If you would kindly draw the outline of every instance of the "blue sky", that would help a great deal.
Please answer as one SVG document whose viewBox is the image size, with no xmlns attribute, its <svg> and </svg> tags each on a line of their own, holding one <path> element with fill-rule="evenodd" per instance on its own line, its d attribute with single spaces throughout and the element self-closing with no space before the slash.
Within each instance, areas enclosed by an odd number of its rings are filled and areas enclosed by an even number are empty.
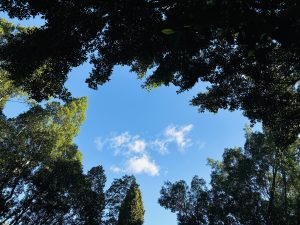
<svg viewBox="0 0 300 225">
<path fill-rule="evenodd" d="M 125 174 L 135 174 L 143 195 L 145 211 L 145 225 L 176 225 L 176 215 L 160 207 L 157 201 L 159 197 L 159 190 L 165 181 L 176 181 L 182 179 L 189 182 L 194 175 L 198 175 L 209 181 L 210 169 L 206 164 L 208 158 L 221 159 L 224 148 L 243 146 L 244 142 L 244 134 L 243 129 L 249 122 L 239 111 L 235 112 L 221 111 L 217 114 L 207 113 L 198 113 L 196 107 L 189 106 L 189 102 L 196 93 L 204 89 L 204 85 L 198 84 L 190 91 L 177 95 L 175 86 L 161 87 L 149 92 L 141 88 L 142 81 L 136 79 L 136 74 L 130 73 L 128 67 L 116 67 L 110 81 L 96 91 L 88 88 L 84 81 L 91 69 L 89 63 L 72 70 L 66 85 L 75 97 L 88 96 L 88 108 L 86 114 L 86 119 L 79 134 L 75 140 L 83 154 L 84 169 L 87 170 L 96 165 L 103 165 L 108 179 L 107 187 L 114 178 L 118 178 Z M 5 109 L 6 115 L 13 116 L 27 109 L 22 104 L 15 102 L 9 102 Z M 32 20 L 24 24 L 41 24 L 39 20 Z"/>
<path fill-rule="evenodd" d="M 135 74 L 129 72 L 128 68 L 116 67 L 110 82 L 95 91 L 88 89 L 84 83 L 85 77 L 90 69 L 90 65 L 85 65 L 72 71 L 67 85 L 74 96 L 88 96 L 88 103 L 87 117 L 76 140 L 84 155 L 84 165 L 86 169 L 99 164 L 103 165 L 106 171 L 109 184 L 113 178 L 119 177 L 127 173 L 135 175 L 140 185 L 146 210 L 145 219 L 145 225 L 161 224 L 166 225 L 176 225 L 176 216 L 158 205 L 159 191 L 164 182 L 168 180 L 173 181 L 183 179 L 189 182 L 195 174 L 208 180 L 210 173 L 210 168 L 206 165 L 208 156 L 215 159 L 221 159 L 224 148 L 240 146 L 244 145 L 244 134 L 243 129 L 248 120 L 239 112 L 222 111 L 217 114 L 207 113 L 198 113 L 196 108 L 189 105 L 190 99 L 203 87 L 199 84 L 191 91 L 178 95 L 175 87 L 163 87 L 155 89 L 149 92 L 141 88 L 142 81 L 137 80 Z"/>
</svg>

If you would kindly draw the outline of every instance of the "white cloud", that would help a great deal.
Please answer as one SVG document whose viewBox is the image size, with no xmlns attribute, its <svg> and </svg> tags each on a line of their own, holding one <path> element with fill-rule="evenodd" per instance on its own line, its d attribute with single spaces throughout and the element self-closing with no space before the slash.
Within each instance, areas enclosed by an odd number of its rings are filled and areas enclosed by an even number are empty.
<svg viewBox="0 0 300 225">
<path fill-rule="evenodd" d="M 121 168 L 113 165 L 113 166 L 110 167 L 110 170 L 115 173 L 119 173 L 123 171 Z"/>
<path fill-rule="evenodd" d="M 165 135 L 168 139 L 169 137 L 169 141 L 176 141 L 177 144 L 180 150 L 182 151 L 191 143 L 191 139 L 186 138 L 186 134 L 192 130 L 193 126 L 194 125 L 190 124 L 185 126 L 180 127 L 172 126 L 167 127 L 165 131 Z"/>
<path fill-rule="evenodd" d="M 192 130 L 193 126 L 192 124 L 187 124 L 189 125 L 181 126 L 171 125 L 165 128 L 164 133 L 161 133 L 156 139 L 141 137 L 138 135 L 131 135 L 128 131 L 113 135 L 108 136 L 103 138 L 99 137 L 95 138 L 94 142 L 98 150 L 102 150 L 104 147 L 113 150 L 113 154 L 120 159 L 119 163 L 110 167 L 110 171 L 117 173 L 130 173 L 139 174 L 143 173 L 152 176 L 157 176 L 164 173 L 156 163 L 151 158 L 152 151 L 157 151 L 161 155 L 165 155 L 169 153 L 169 145 L 174 142 L 182 153 L 192 144 L 192 139 L 188 138 L 188 133 Z M 199 149 L 204 147 L 206 143 L 196 142 L 193 145 Z"/>
<path fill-rule="evenodd" d="M 152 144 L 155 150 L 157 150 L 161 155 L 165 155 L 169 153 L 168 146 L 168 142 L 167 140 L 163 140 L 157 139 L 153 142 L 152 143 Z"/>
<path fill-rule="evenodd" d="M 137 139 L 139 140 L 134 140 L 130 143 L 128 145 L 128 149 L 130 152 L 137 153 L 143 153 L 145 150 L 146 146 L 146 142 L 143 140 Z"/>
<path fill-rule="evenodd" d="M 155 163 L 154 161 L 150 161 L 150 158 L 146 155 L 145 155 L 138 157 L 136 156 L 129 159 L 127 163 L 127 168 L 126 170 L 135 174 L 145 173 L 151 176 L 158 176 L 159 174 L 159 168 Z"/>
<path fill-rule="evenodd" d="M 119 135 L 116 135 L 112 137 L 108 140 L 111 148 L 115 149 L 114 154 L 116 155 L 120 155 L 118 154 L 122 153 L 122 155 L 130 155 L 135 154 L 144 153 L 147 145 L 147 142 L 144 140 L 140 139 L 138 135 L 132 135 L 128 132 L 125 132 Z"/>
<path fill-rule="evenodd" d="M 123 151 L 123 154 L 126 154 L 126 151 L 123 150 L 126 150 L 127 150 L 128 146 L 134 137 L 133 137 L 128 133 L 130 132 L 125 132 L 119 135 L 116 135 L 107 140 L 110 144 L 110 147 L 114 149 L 114 155 L 118 155 Z"/>
<path fill-rule="evenodd" d="M 125 144 L 129 144 L 128 143 L 132 137 L 131 136 L 128 132 L 125 132 L 121 134 L 113 137 L 110 139 L 111 145 L 114 148 L 120 148 L 124 146 Z"/>
<path fill-rule="evenodd" d="M 97 137 L 96 139 L 95 137 L 94 144 L 96 145 L 96 149 L 100 151 L 102 150 L 105 143 L 105 141 L 103 141 L 101 137 Z"/>
</svg>

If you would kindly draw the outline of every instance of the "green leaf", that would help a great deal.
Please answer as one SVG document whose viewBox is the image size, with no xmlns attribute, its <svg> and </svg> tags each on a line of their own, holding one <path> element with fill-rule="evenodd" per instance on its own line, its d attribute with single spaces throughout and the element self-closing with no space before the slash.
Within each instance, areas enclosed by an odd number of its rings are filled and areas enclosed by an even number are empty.
<svg viewBox="0 0 300 225">
<path fill-rule="evenodd" d="M 161 31 L 161 32 L 166 35 L 171 35 L 176 33 L 176 31 L 170 28 L 166 28 Z"/>
</svg>

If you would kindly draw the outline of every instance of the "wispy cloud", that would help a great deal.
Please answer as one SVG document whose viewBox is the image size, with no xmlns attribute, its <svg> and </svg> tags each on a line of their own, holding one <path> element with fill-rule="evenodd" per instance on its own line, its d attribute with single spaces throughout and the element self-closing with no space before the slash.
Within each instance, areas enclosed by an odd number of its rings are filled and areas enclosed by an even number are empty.
<svg viewBox="0 0 300 225">
<path fill-rule="evenodd" d="M 132 138 L 130 134 L 128 133 L 130 132 L 125 132 L 119 135 L 115 136 L 114 136 L 111 138 L 110 139 L 111 146 L 114 148 L 120 148 L 124 146 L 125 144 L 129 144 L 128 143 Z"/>
<path fill-rule="evenodd" d="M 168 148 L 170 143 L 175 142 L 181 152 L 184 152 L 186 148 L 190 147 L 192 144 L 192 140 L 187 137 L 189 132 L 192 130 L 193 126 L 192 123 L 184 126 L 179 126 L 171 125 L 165 128 L 164 132 L 162 136 L 153 140 L 141 138 L 139 135 L 132 135 L 127 131 L 122 133 L 118 135 L 113 135 L 109 138 L 105 138 L 97 137 L 94 142 L 98 150 L 103 149 L 104 145 L 114 150 L 115 156 L 120 154 L 124 155 L 137 154 L 144 154 L 148 149 L 153 149 L 160 153 L 161 155 L 165 155 L 169 153 L 169 149 Z"/>
<path fill-rule="evenodd" d="M 123 172 L 123 169 L 117 166 L 114 165 L 110 167 L 110 170 L 115 173 L 119 173 Z"/>
<path fill-rule="evenodd" d="M 101 137 L 97 137 L 96 139 L 95 137 L 94 144 L 96 145 L 96 149 L 100 151 L 102 150 L 105 143 L 105 141 L 103 141 Z"/>
<path fill-rule="evenodd" d="M 166 128 L 165 132 L 165 136 L 167 137 L 169 141 L 175 141 L 177 144 L 179 148 L 179 150 L 183 152 L 187 146 L 191 145 L 191 139 L 187 138 L 186 135 L 192 130 L 193 126 L 194 125 L 190 124 L 185 126 L 179 127 L 173 125 Z"/>
<path fill-rule="evenodd" d="M 126 155 L 142 153 L 144 153 L 147 143 L 145 140 L 140 139 L 139 135 L 132 135 L 128 132 L 125 132 L 119 135 L 115 135 L 109 139 L 110 145 L 114 150 L 114 154 L 117 155 L 121 154 Z"/>
<path fill-rule="evenodd" d="M 128 149 L 130 152 L 137 153 L 143 153 L 145 150 L 147 144 L 144 140 L 138 139 L 139 140 L 134 140 L 130 143 L 128 145 Z"/>
<path fill-rule="evenodd" d="M 114 156 L 121 159 L 120 164 L 114 165 L 110 167 L 110 170 L 115 173 L 124 173 L 128 172 L 136 174 L 144 173 L 153 176 L 159 176 L 160 168 L 151 158 L 151 154 L 155 151 L 162 155 L 170 154 L 169 145 L 173 143 L 177 145 L 179 152 L 185 152 L 185 150 L 193 144 L 191 138 L 189 138 L 189 133 L 193 128 L 193 124 L 187 124 L 189 125 L 181 126 L 171 125 L 165 128 L 163 132 L 159 135 L 157 135 L 155 139 L 142 137 L 139 135 L 133 135 L 127 131 L 120 134 L 114 134 L 105 138 L 99 137 L 95 138 L 94 142 L 98 150 L 102 150 L 104 147 L 113 151 Z M 197 141 L 194 145 L 200 148 L 204 147 L 204 143 L 200 145 Z"/>
<path fill-rule="evenodd" d="M 168 143 L 169 143 L 167 140 L 155 139 L 156 140 L 151 143 L 154 149 L 162 155 L 165 155 L 169 153 L 168 147 Z"/>
<path fill-rule="evenodd" d="M 159 174 L 159 168 L 155 163 L 155 162 L 150 160 L 150 158 L 146 155 L 142 155 L 144 156 L 137 157 L 137 156 L 130 158 L 127 162 L 127 166 L 126 171 L 131 172 L 135 174 L 138 174 L 145 173 L 151 176 L 158 176 Z"/>
</svg>

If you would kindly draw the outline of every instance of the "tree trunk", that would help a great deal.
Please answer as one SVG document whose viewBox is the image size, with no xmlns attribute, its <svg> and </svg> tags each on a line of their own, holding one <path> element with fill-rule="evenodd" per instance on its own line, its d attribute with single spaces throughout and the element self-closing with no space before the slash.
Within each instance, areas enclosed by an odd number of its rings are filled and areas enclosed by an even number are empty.
<svg viewBox="0 0 300 225">
<path fill-rule="evenodd" d="M 283 175 L 282 173 L 283 177 L 284 193 L 284 212 L 286 225 L 289 225 L 288 214 L 288 208 L 287 193 L 287 181 L 286 172 L 284 168 L 283 170 Z"/>
<path fill-rule="evenodd" d="M 270 190 L 269 205 L 268 203 L 267 218 L 266 225 L 272 225 L 273 223 L 272 218 L 272 214 L 274 203 L 275 192 L 276 186 L 277 167 L 277 153 L 275 153 L 275 160 L 274 165 L 272 171 L 272 182 Z"/>
</svg>

